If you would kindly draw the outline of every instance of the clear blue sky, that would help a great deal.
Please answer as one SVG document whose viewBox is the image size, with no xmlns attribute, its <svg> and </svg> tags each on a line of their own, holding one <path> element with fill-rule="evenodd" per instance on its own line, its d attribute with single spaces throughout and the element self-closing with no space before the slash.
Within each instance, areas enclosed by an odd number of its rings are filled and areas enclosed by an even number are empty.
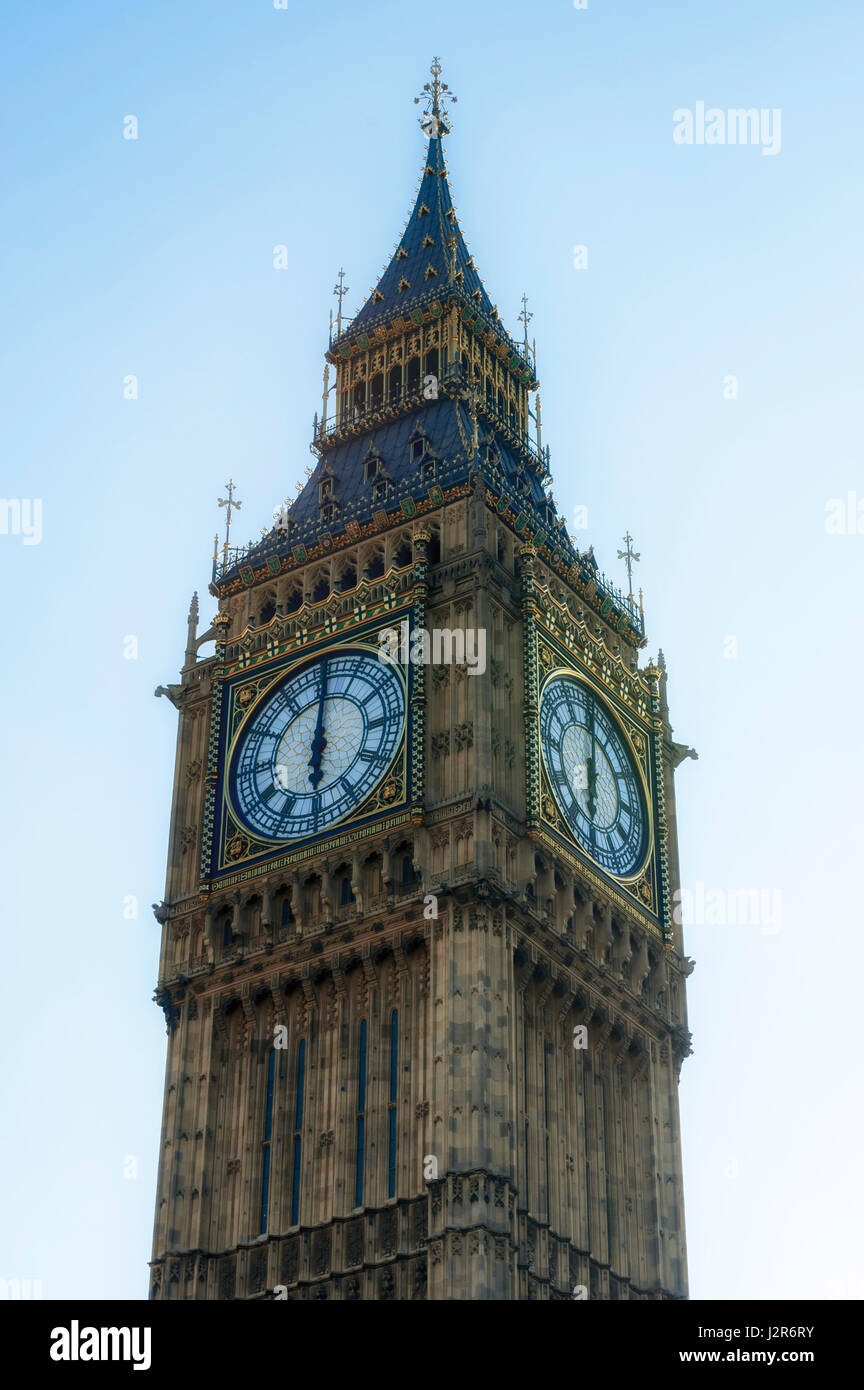
<svg viewBox="0 0 864 1390">
<path fill-rule="evenodd" d="M 232 474 L 243 502 L 236 540 L 254 537 L 307 467 L 335 275 L 342 264 L 356 310 L 400 235 L 424 150 L 413 101 L 437 52 L 458 98 L 447 156 L 459 218 L 492 298 L 513 331 L 523 289 L 530 295 L 556 495 L 563 512 L 585 504 L 600 565 L 622 583 L 615 552 L 628 526 L 639 550 L 651 652 L 666 651 L 675 736 L 700 751 L 677 778 L 684 882 L 727 893 L 753 888 L 781 894 L 781 927 L 693 925 L 687 933 L 694 1054 L 681 1073 L 688 1239 L 693 1297 L 861 1297 L 861 1096 L 858 1072 L 862 917 L 862 611 L 864 536 L 826 533 L 826 502 L 863 487 L 861 424 L 861 4 L 605 0 L 415 4 L 250 0 L 46 3 L 8 9 L 3 21 L 4 297 L 2 497 L 43 499 L 42 544 L 0 534 L 4 629 L 2 824 L 6 988 L 1 1276 L 42 1278 L 45 1297 L 145 1296 L 166 1037 L 153 1002 L 159 934 L 149 906 L 162 897 L 177 715 L 153 688 L 176 678 L 193 588 L 208 623 L 214 606 L 206 592 L 219 495 Z M 674 143 L 672 113 L 697 104 L 782 110 L 782 151 Z M 288 246 L 290 268 L 273 270 L 275 244 Z M 126 115 L 139 118 L 138 141 L 121 138 Z M 588 269 L 573 269 L 573 245 L 588 246 Z M 139 399 L 122 398 L 126 375 L 139 377 Z M 726 376 L 738 377 L 738 400 L 723 397 Z M 138 1158 L 138 1179 L 123 1179 L 126 1156 Z M 138 920 L 123 918 L 128 895 L 140 902 Z M 123 659 L 127 636 L 138 638 L 138 659 Z"/>
</svg>

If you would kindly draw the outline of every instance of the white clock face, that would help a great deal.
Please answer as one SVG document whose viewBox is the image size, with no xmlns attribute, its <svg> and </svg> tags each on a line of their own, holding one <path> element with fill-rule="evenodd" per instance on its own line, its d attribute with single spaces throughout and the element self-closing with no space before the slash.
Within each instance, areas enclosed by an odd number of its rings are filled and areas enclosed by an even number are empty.
<svg viewBox="0 0 864 1390">
<path fill-rule="evenodd" d="M 550 678 L 543 691 L 540 708 L 540 735 L 543 760 L 552 791 L 573 837 L 602 868 L 621 879 L 633 875 L 642 865 L 648 848 L 648 816 L 640 776 L 626 738 L 606 705 L 585 684 L 573 676 L 564 674 Z"/>
<path fill-rule="evenodd" d="M 345 651 L 322 656 L 277 686 L 254 711 L 240 735 L 231 762 L 229 782 L 232 800 L 239 817 L 251 832 L 275 841 L 312 836 L 345 818 L 364 801 L 388 771 L 402 738 L 405 720 L 405 696 L 400 674 L 373 654 Z"/>
</svg>

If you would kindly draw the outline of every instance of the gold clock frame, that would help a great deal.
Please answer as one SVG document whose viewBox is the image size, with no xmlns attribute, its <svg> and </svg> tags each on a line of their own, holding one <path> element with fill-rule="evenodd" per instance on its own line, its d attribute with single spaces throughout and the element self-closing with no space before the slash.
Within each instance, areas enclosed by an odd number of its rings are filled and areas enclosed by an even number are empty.
<svg viewBox="0 0 864 1390">
<path fill-rule="evenodd" d="M 403 801 L 407 796 L 407 735 L 410 695 L 406 674 L 399 662 L 387 662 L 399 681 L 403 699 L 402 723 L 393 754 L 386 767 L 362 801 L 314 836 L 306 835 L 288 838 L 273 839 L 250 829 L 235 807 L 231 793 L 231 769 L 239 742 L 251 726 L 253 719 L 273 692 L 275 686 L 289 681 L 302 669 L 326 657 L 342 654 L 356 653 L 379 659 L 380 647 L 361 642 L 337 642 L 307 653 L 273 673 L 273 677 L 251 700 L 230 735 L 224 754 L 220 816 L 227 812 L 242 834 L 251 837 L 264 853 L 280 849 L 288 851 L 294 846 L 336 833 L 346 820 L 362 818 L 364 809 L 389 781 L 396 762 L 402 760 Z M 235 712 L 240 691 L 259 680 L 261 672 L 250 672 L 248 682 L 237 681 L 231 713 Z M 231 842 L 226 837 L 225 848 Z"/>
<path fill-rule="evenodd" d="M 572 666 L 554 666 L 546 672 L 538 691 L 537 716 L 541 779 L 541 791 L 544 782 L 555 803 L 566 831 L 566 837 L 598 872 L 614 883 L 629 887 L 640 882 L 655 854 L 656 841 L 652 792 L 643 767 L 643 758 L 647 754 L 640 754 L 629 731 L 605 693 L 586 673 Z M 552 681 L 568 675 L 588 688 L 601 704 L 624 739 L 641 784 L 647 823 L 646 848 L 637 868 L 629 875 L 619 875 L 612 872 L 598 861 L 573 833 L 547 771 L 545 752 L 539 737 L 540 719 L 544 695 Z M 542 819 L 557 833 L 561 833 L 544 814 Z M 646 730 L 646 751 L 650 731 Z"/>
</svg>

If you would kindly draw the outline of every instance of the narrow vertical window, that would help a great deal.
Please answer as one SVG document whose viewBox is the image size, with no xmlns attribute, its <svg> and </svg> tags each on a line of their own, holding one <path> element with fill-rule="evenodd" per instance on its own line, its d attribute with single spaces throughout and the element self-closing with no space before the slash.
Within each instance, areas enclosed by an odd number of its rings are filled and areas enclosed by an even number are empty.
<svg viewBox="0 0 864 1390">
<path fill-rule="evenodd" d="M 582 1074 L 583 1123 L 585 1154 L 585 1175 L 588 1249 L 591 1250 L 592 1230 L 592 1204 L 590 1146 L 589 1140 L 590 1132 L 588 1106 L 588 1094 L 589 1078 L 593 1086 L 593 1074 L 587 1070 L 587 1065 L 583 1065 Z"/>
<path fill-rule="evenodd" d="M 544 1122 L 545 1144 L 545 1176 L 546 1198 L 546 1218 L 550 1219 L 551 1198 L 550 1191 L 549 1134 L 549 1101 L 548 1078 L 548 1055 L 550 1044 L 544 1041 Z"/>
<path fill-rule="evenodd" d="M 355 1208 L 363 1205 L 364 1156 L 365 1148 L 366 1065 L 367 1059 L 367 1022 L 363 1020 L 360 1027 L 360 1041 L 357 1102 L 356 1131 L 355 1204 Z"/>
<path fill-rule="evenodd" d="M 302 1127 L 305 1074 L 305 1039 L 301 1039 L 298 1046 L 296 1081 L 296 1093 L 295 1116 L 293 1139 L 291 1226 L 297 1225 L 299 1220 L 300 1179 L 301 1173 Z"/>
<path fill-rule="evenodd" d="M 271 1047 L 268 1062 L 265 1111 L 264 1134 L 262 1144 L 262 1166 L 260 1219 L 259 1232 L 265 1235 L 267 1227 L 269 1194 L 272 1127 L 275 1066 L 275 1049 Z"/>
<path fill-rule="evenodd" d="M 530 1207 L 529 1186 L 530 1165 L 529 1158 L 529 1121 L 528 1098 L 529 1091 L 528 1084 L 528 1033 L 527 1020 L 523 1019 L 523 1101 L 524 1123 L 525 1171 L 526 1194 Z"/>
<path fill-rule="evenodd" d="M 612 1201 L 610 1190 L 610 1173 L 608 1131 L 607 1100 L 605 1077 L 601 1074 L 602 1121 L 603 1127 L 603 1154 L 605 1173 L 605 1197 L 608 1259 L 612 1261 L 613 1236 L 614 1232 Z"/>
<path fill-rule="evenodd" d="M 388 1138 L 388 1197 L 395 1197 L 396 1175 L 397 1122 L 398 1047 L 398 1012 L 394 1009 L 391 1019 L 390 1080 L 388 1122 L 389 1129 Z"/>
</svg>

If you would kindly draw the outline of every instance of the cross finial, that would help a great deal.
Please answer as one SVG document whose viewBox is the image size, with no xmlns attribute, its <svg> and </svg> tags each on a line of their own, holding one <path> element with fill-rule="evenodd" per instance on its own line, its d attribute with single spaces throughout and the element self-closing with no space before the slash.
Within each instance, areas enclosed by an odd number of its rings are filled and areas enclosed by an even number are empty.
<svg viewBox="0 0 864 1390">
<path fill-rule="evenodd" d="M 340 269 L 338 276 L 338 284 L 334 286 L 333 293 L 338 299 L 337 330 L 337 337 L 341 336 L 342 328 L 342 306 L 344 297 L 349 291 L 350 287 L 344 286 L 344 280 L 345 274 L 344 269 Z"/>
<path fill-rule="evenodd" d="M 632 606 L 633 600 L 632 571 L 633 563 L 640 561 L 640 554 L 632 549 L 632 543 L 633 539 L 628 530 L 623 539 L 626 548 L 617 552 L 618 558 L 624 559 L 627 568 L 629 591 L 629 596 Z"/>
<path fill-rule="evenodd" d="M 234 489 L 236 485 L 233 483 L 233 479 L 229 479 L 229 483 L 225 485 L 228 494 L 227 498 L 218 498 L 218 506 L 226 508 L 226 531 L 223 552 L 227 555 L 229 544 L 231 517 L 233 510 L 238 510 L 242 507 L 242 503 L 234 498 Z"/>
<path fill-rule="evenodd" d="M 418 119 L 421 127 L 430 140 L 450 132 L 449 113 L 444 103 L 445 93 L 447 99 L 455 103 L 458 99 L 450 90 L 448 84 L 440 81 L 440 76 L 443 70 L 439 59 L 436 55 L 430 67 L 433 82 L 424 84 L 422 94 L 414 99 L 415 104 L 424 103 L 424 115 Z"/>
<path fill-rule="evenodd" d="M 518 320 L 523 323 L 524 331 L 524 346 L 528 349 L 528 335 L 527 331 L 529 322 L 533 319 L 533 312 L 527 311 L 528 299 L 527 294 L 523 293 L 521 300 L 523 306 L 522 311 L 518 316 Z"/>
</svg>

